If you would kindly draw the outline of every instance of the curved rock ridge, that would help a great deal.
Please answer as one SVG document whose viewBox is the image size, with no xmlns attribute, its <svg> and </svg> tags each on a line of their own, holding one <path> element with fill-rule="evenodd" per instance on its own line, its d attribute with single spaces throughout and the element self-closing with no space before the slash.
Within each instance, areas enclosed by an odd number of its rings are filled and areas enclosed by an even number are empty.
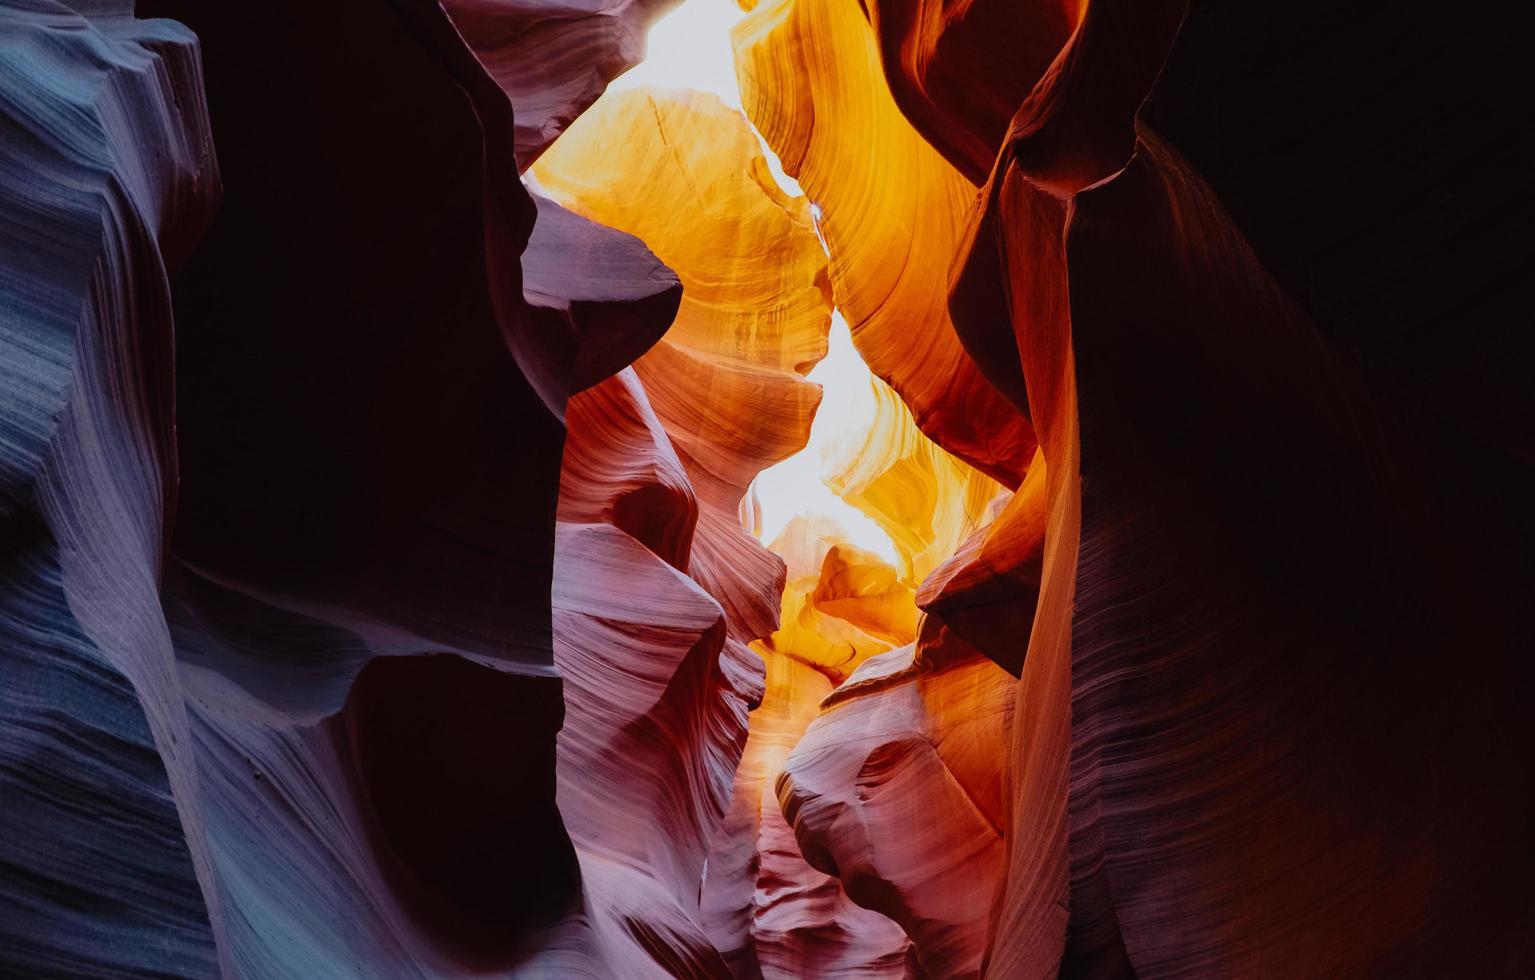
<svg viewBox="0 0 1535 980">
<path fill-rule="evenodd" d="M 956 5 L 939 0 L 868 0 L 864 8 L 878 38 L 880 57 L 891 93 L 921 134 L 974 184 L 984 183 L 1016 109 L 1061 62 L 1064 49 L 1093 0 L 1034 0 L 1022 3 L 988 0 Z M 1000 44 L 998 38 L 1009 38 L 1014 43 Z"/>
<path fill-rule="evenodd" d="M 897 921 L 912 939 L 916 960 L 926 977 L 978 977 L 985 951 L 990 910 L 1001 883 L 1004 866 L 1004 767 L 1015 701 L 1014 680 L 962 642 L 941 633 L 867 660 L 822 702 L 822 708 L 783 765 L 776 793 L 806 859 L 813 867 L 838 877 L 852 899 Z"/>
<path fill-rule="evenodd" d="M 553 526 L 571 354 L 567 339 L 537 334 L 523 299 L 519 255 L 534 221 L 534 206 L 510 164 L 512 110 L 434 2 L 357 0 L 320 9 L 281 3 L 247 11 L 169 0 L 140 3 L 182 18 L 202 39 L 214 136 L 224 153 L 225 198 L 208 236 L 176 283 L 178 437 L 183 455 L 175 550 L 205 575 L 358 631 L 417 636 L 406 651 L 441 650 L 482 657 L 526 673 L 548 672 L 552 662 L 547 594 L 553 565 Z M 273 74 L 252 37 L 278 23 L 302 22 L 306 30 L 281 35 L 284 69 Z M 352 107 L 338 125 L 316 90 Z M 288 148 L 305 144 L 324 167 Z"/>
<path fill-rule="evenodd" d="M 900 978 L 917 975 L 906 936 L 891 919 L 853 904 L 835 876 L 807 865 L 773 791 L 786 759 L 816 715 L 820 702 L 859 664 L 909 638 L 900 625 L 914 616 L 909 587 L 905 590 L 906 614 L 892 608 L 890 586 L 900 589 L 894 570 L 876 557 L 846 545 L 843 532 L 829 517 L 796 516 L 770 547 L 786 561 L 789 575 L 783 595 L 784 625 L 769 638 L 751 645 L 766 664 L 766 686 L 761 705 L 750 715 L 750 730 L 724 825 L 710 855 L 703 900 L 709 932 L 737 978 L 760 977 L 776 980 L 807 976 Z M 852 620 L 874 625 L 871 632 L 816 609 L 813 601 L 826 569 L 826 586 L 819 591 L 835 597 Z M 876 585 L 855 598 L 848 582 Z"/>
<path fill-rule="evenodd" d="M 917 633 L 917 613 L 911 590 L 901 582 L 895 569 L 874 554 L 845 544 L 835 544 L 828 550 L 809 601 L 819 610 L 851 623 L 860 629 L 893 643 L 905 642 Z"/>
<path fill-rule="evenodd" d="M 582 905 L 537 945 L 527 967 L 582 975 L 729 976 L 706 931 L 699 902 L 709 848 L 721 824 L 747 733 L 747 712 L 762 700 L 762 663 L 740 642 L 728 638 L 723 608 L 686 575 L 698 508 L 684 471 L 632 368 L 571 399 L 560 509 L 558 565 L 554 597 L 557 663 L 566 681 L 566 718 L 559 742 L 560 805 L 580 857 L 585 888 Z"/>
<path fill-rule="evenodd" d="M 653 346 L 667 330 L 675 315 L 683 291 L 675 274 L 652 255 L 639 240 L 574 214 L 534 192 L 537 218 L 522 258 L 523 292 L 535 330 L 553 335 L 567 333 L 574 353 L 567 384 L 570 393 L 580 392 L 621 371 Z"/>
<path fill-rule="evenodd" d="M 1096 1 L 1051 69 L 1020 102 L 978 210 L 951 312 L 977 357 L 1006 347 L 1007 328 L 1017 352 L 1047 470 L 1038 596 L 1016 706 L 1008 857 L 986 976 L 1300 974 L 1429 976 L 1466 969 L 1512 977 L 1535 960 L 1517 895 L 1529 868 L 1515 828 L 1529 821 L 1524 776 L 1511 776 L 1513 746 L 1529 741 L 1516 610 L 1529 604 L 1513 540 L 1527 539 L 1527 519 L 1504 505 L 1529 486 L 1526 474 L 1495 456 L 1518 445 L 1430 421 L 1442 413 L 1395 358 L 1414 344 L 1478 345 L 1411 315 L 1405 341 L 1382 343 L 1400 307 L 1367 291 L 1339 292 L 1363 268 L 1390 279 L 1442 254 L 1419 238 L 1360 224 L 1350 201 L 1383 221 L 1392 206 L 1458 228 L 1466 201 L 1417 206 L 1411 182 L 1440 180 L 1447 160 L 1477 158 L 1482 138 L 1444 149 L 1434 162 L 1385 150 L 1416 102 L 1374 80 L 1436 77 L 1410 88 L 1430 116 L 1463 133 L 1459 110 L 1500 89 L 1478 87 L 1496 68 L 1423 76 L 1419 59 L 1435 65 L 1471 54 L 1471 34 L 1412 16 L 1391 26 L 1391 46 L 1361 20 L 1341 19 L 1313 37 L 1266 10 Z M 1342 161 L 1338 171 L 1363 178 L 1333 191 L 1356 246 L 1382 249 L 1359 263 L 1322 242 L 1322 224 L 1279 218 L 1266 182 L 1284 181 L 1280 158 Z M 997 128 L 985 112 L 957 106 L 933 122 L 919 66 L 888 58 L 897 98 L 930 138 Z M 1498 309 L 1505 292 L 1477 296 L 1435 280 L 1426 289 L 1444 324 Z M 1295 142 L 1276 140 L 1274 112 L 1231 138 L 1211 104 L 1273 106 Z M 910 50 L 909 34 L 881 10 L 870 10 L 884 50 Z M 1471 252 L 1499 264 L 1498 239 L 1482 226 L 1463 240 Z M 1293 104 L 1289 80 L 1315 59 L 1334 86 L 1306 77 Z M 1509 349 L 1505 333 L 1478 330 L 1483 352 Z M 1449 667 L 1443 651 L 1476 651 L 1471 671 Z M 1341 126 L 1340 99 L 1365 121 Z M 976 38 L 966 52 L 979 59 L 993 46 Z"/>
<path fill-rule="evenodd" d="M 607 523 L 623 531 L 680 572 L 688 572 L 699 507 L 684 469 L 633 368 L 626 368 L 616 376 L 572 398 L 567 411 L 568 434 L 562 463 L 558 521 L 571 524 Z"/>
<path fill-rule="evenodd" d="M 825 674 L 834 686 L 841 683 L 869 657 L 916 638 L 916 610 L 912 588 L 901 581 L 894 569 L 878 556 L 849 545 L 840 526 L 832 518 L 814 514 L 795 516 L 769 547 L 785 559 L 787 570 L 780 627 L 753 647 L 793 658 Z"/>
<path fill-rule="evenodd" d="M 298 919 L 338 972 L 410 972 L 425 962 L 494 969 L 516 962 L 518 930 L 550 919 L 579 892 L 575 855 L 555 804 L 555 735 L 562 713 L 552 645 L 553 530 L 572 349 L 567 337 L 539 334 L 523 300 L 520 261 L 535 210 L 514 169 L 511 108 L 435 3 L 355 1 L 318 8 L 294 3 L 241 8 L 155 0 L 139 6 L 183 18 L 203 41 L 207 99 L 224 174 L 225 196 L 212 228 L 175 283 L 177 432 L 182 464 L 174 553 L 199 578 L 342 632 L 342 652 L 328 668 L 325 710 L 341 715 L 315 735 L 298 730 L 299 720 L 226 723 L 206 765 L 269 786 L 299 811 L 298 828 L 320 832 L 312 811 L 335 807 L 357 814 L 369 867 L 346 866 L 359 883 L 332 897 L 321 884 L 338 872 L 324 862 L 337 843 L 302 838 L 278 875 L 255 876 L 261 848 L 221 837 L 217 895 L 240 927 L 228 946 L 242 976 L 303 960 L 268 923 L 276 905 Z M 383 930 L 408 917 L 413 929 L 365 953 L 329 946 L 357 899 L 380 906 Z M 314 747 L 273 769 L 240 769 L 265 741 L 320 738 L 334 740 L 334 765 Z M 304 639 L 283 666 L 312 677 Z M 220 832 L 245 834 L 249 821 L 226 815 Z M 506 780 L 482 793 L 485 765 Z"/>
<path fill-rule="evenodd" d="M 848 428 L 823 450 L 822 477 L 831 490 L 874 520 L 889 535 L 898 552 L 901 578 L 914 587 L 952 554 L 973 530 L 990 518 L 993 503 L 1006 488 L 947 453 L 918 429 L 910 412 L 895 391 L 876 378 L 870 378 L 873 408 L 866 428 Z"/>
<path fill-rule="evenodd" d="M 1047 521 L 1047 468 L 1042 455 L 1037 452 L 1022 486 L 1006 500 L 996 518 L 966 539 L 957 552 L 923 581 L 915 601 L 932 622 L 940 624 L 1016 676 L 1020 674 L 1038 601 Z"/>
<path fill-rule="evenodd" d="M 658 337 L 676 308 L 677 283 L 636 240 L 571 220 L 563 228 L 629 270 L 608 280 L 535 276 L 530 292 L 576 313 L 574 326 L 603 345 L 584 376 L 571 330 L 552 330 L 526 307 L 519 258 L 535 214 L 513 166 L 511 108 L 434 3 L 357 1 L 316 10 L 141 3 L 191 21 L 205 45 L 206 90 L 191 32 L 166 20 L 134 21 L 123 3 L 88 21 L 53 3 L 6 9 L 0 36 L 5 226 L 0 281 L 23 329 L 6 331 L 3 498 L 8 574 L 0 621 L 10 678 L 0 718 L 24 731 L 0 772 L 26 782 L 25 805 L 8 808 L 3 863 L 26 871 L 16 892 L 4 887 L 3 967 L 29 975 L 409 976 L 518 968 L 610 874 L 593 870 L 588 889 L 556 804 L 556 734 L 563 714 L 548 596 L 566 395 Z M 721 810 L 759 680 L 739 644 L 718 657 L 718 606 L 687 584 L 716 619 L 662 626 L 698 632 L 712 686 L 702 706 L 693 679 L 666 709 L 699 718 L 696 756 L 714 795 L 687 784 L 705 822 Z M 651 506 L 617 505 L 613 519 L 644 537 L 657 518 Z M 706 830 L 698 829 L 688 886 L 664 878 L 667 890 L 696 897 Z M 200 247 L 221 184 L 211 143 L 227 151 L 222 205 Z M 75 805 L 107 787 L 114 819 Z M 641 926 L 605 911 L 593 928 L 634 932 Z M 173 346 L 167 271 L 177 271 Z M 687 521 L 662 520 L 682 550 Z M 706 942 L 676 948 L 718 961 Z"/>
<path fill-rule="evenodd" d="M 585 901 L 589 915 L 605 915 L 662 934 L 687 937 L 681 949 L 664 952 L 716 964 L 705 975 L 726 975 L 698 920 L 697 902 L 709 842 L 723 813 L 746 732 L 746 712 L 761 696 L 760 666 L 724 656 L 725 625 L 722 610 L 701 588 L 629 536 L 608 525 L 562 525 L 555 596 L 556 652 L 566 688 L 566 723 L 560 734 L 560 805 L 585 870 L 596 866 L 626 869 L 621 886 L 599 872 L 588 884 Z M 607 949 L 609 971 L 640 976 L 640 961 L 654 959 L 649 975 L 668 977 L 667 960 L 634 937 L 631 952 Z"/>
<path fill-rule="evenodd" d="M 735 787 L 723 830 L 711 852 L 703 898 L 713 942 L 725 955 L 734 977 L 785 980 L 806 976 L 903 978 L 911 975 L 908 940 L 897 925 L 881 914 L 860 908 L 848 898 L 837 879 L 807 865 L 771 789 L 783 762 L 815 716 L 817 703 L 831 690 L 831 683 L 821 672 L 790 658 L 768 652 L 766 690 L 761 707 L 751 714 L 751 732 L 736 776 Z"/>
<path fill-rule="evenodd" d="M 1018 485 L 1036 443 L 1028 423 L 984 375 L 960 343 L 949 321 L 945 280 L 959 244 L 975 187 L 928 146 L 901 114 L 885 85 L 873 32 L 854 5 L 833 0 L 776 0 L 759 5 L 733 32 L 743 105 L 762 135 L 819 209 L 818 227 L 830 252 L 830 276 L 836 303 L 849 322 L 854 342 L 872 372 L 897 390 L 923 432 L 953 454 L 1010 487 Z M 1009 394 L 1021 409 L 1026 402 L 1020 386 Z"/>
<path fill-rule="evenodd" d="M 744 644 L 777 628 L 783 564 L 741 527 L 741 506 L 755 474 L 804 447 L 820 389 L 801 377 L 826 353 L 830 314 L 824 255 L 804 198 L 790 198 L 776 186 L 744 117 L 709 94 L 642 89 L 607 93 L 542 157 L 532 172 L 549 196 L 576 213 L 640 238 L 682 280 L 684 294 L 672 327 L 633 368 L 684 467 L 701 507 L 689 572 L 725 609 L 732 637 Z"/>
<path fill-rule="evenodd" d="M 644 58 L 646 32 L 654 20 L 679 0 L 444 0 L 443 6 L 481 62 L 517 108 L 516 153 L 519 168 L 525 170 L 583 112 L 604 93 L 607 83 Z"/>
<path fill-rule="evenodd" d="M 84 17 L 62 3 L 0 3 L 0 458 L 0 798 L 0 972 L 9 975 L 207 975 L 225 967 L 221 906 L 211 887 L 213 862 L 171 643 L 156 592 L 176 499 L 177 462 L 172 405 L 173 321 L 168 282 L 204 233 L 219 195 L 220 179 L 206 116 L 196 38 L 179 24 L 120 16 Z"/>
</svg>

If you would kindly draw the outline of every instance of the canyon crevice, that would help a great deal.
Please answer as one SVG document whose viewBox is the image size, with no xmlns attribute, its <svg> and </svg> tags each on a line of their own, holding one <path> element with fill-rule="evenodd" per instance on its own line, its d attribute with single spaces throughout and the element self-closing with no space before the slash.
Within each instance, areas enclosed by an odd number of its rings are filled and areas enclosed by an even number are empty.
<svg viewBox="0 0 1535 980">
<path fill-rule="evenodd" d="M 1524 977 L 1535 971 L 1529 760 L 1535 473 L 1522 140 L 1530 130 L 1510 29 L 1438 11 L 1188 0 L 267 0 L 0 0 L 0 977 L 429 977 L 718 978 Z"/>
</svg>

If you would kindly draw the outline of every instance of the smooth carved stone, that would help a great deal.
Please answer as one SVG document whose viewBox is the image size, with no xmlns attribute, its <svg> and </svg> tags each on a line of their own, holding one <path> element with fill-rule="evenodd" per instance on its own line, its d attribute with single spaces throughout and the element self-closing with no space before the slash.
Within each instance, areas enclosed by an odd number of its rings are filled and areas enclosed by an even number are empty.
<svg viewBox="0 0 1535 980">
<path fill-rule="evenodd" d="M 571 399 L 567 412 L 568 435 L 563 460 L 558 518 L 563 524 L 605 523 L 621 529 L 681 572 L 687 573 L 699 508 L 686 472 L 632 367 Z"/>
<path fill-rule="evenodd" d="M 644 58 L 646 30 L 674 0 L 445 0 L 443 5 L 464 38 L 517 108 L 516 138 L 518 167 L 525 170 L 573 121 L 604 93 L 607 83 Z"/>
<path fill-rule="evenodd" d="M 1530 810 L 1510 752 L 1529 737 L 1514 692 L 1528 689 L 1512 610 L 1525 605 L 1513 547 L 1528 520 L 1502 506 L 1522 481 L 1423 416 L 1435 410 L 1388 370 L 1394 352 L 1365 345 L 1347 353 L 1329 338 L 1386 329 L 1380 304 L 1353 305 L 1354 325 L 1315 299 L 1355 272 L 1351 259 L 1314 248 L 1315 225 L 1250 218 L 1274 172 L 1243 134 L 1227 156 L 1215 114 L 1189 111 L 1214 92 L 1233 105 L 1279 91 L 1281 77 L 1339 36 L 1293 44 L 1264 67 L 1157 87 L 1158 113 L 1134 120 L 1172 43 L 1189 64 L 1221 64 L 1227 37 L 1266 35 L 1266 14 L 1183 16 L 1183 7 L 1095 2 L 1053 75 L 1023 105 L 996 167 L 955 297 L 955 318 L 982 332 L 1007 308 L 1049 470 L 1040 602 L 1021 679 L 1010 866 L 986 969 L 994 976 L 1264 973 L 1432 975 L 1466 969 L 1517 976 L 1535 956 L 1517 910 L 1529 860 L 1510 860 Z M 1392 45 L 1370 48 L 1343 76 L 1370 124 L 1355 126 L 1294 130 L 1311 158 L 1369 159 L 1373 124 L 1401 110 L 1359 83 L 1417 65 L 1406 52 L 1446 50 L 1433 26 L 1409 19 Z M 1312 266 L 1311 308 L 1297 306 L 1266 262 L 1283 253 Z M 1445 668 L 1444 649 L 1476 649 L 1476 678 Z M 1468 96 L 1475 73 L 1447 80 L 1433 102 Z M 1194 146 L 1228 198 L 1219 199 L 1183 144 Z M 1232 212 L 1270 237 L 1259 252 Z M 1378 208 L 1386 185 L 1366 188 L 1366 208 Z M 1360 24 L 1336 25 L 1358 44 Z M 1177 120 L 1166 137 L 1154 120 Z M 1466 247 L 1490 251 L 1479 234 Z"/>
<path fill-rule="evenodd" d="M 834 875 L 807 865 L 778 805 L 773 789 L 787 757 L 834 686 L 868 658 L 911 638 L 902 626 L 914 617 L 910 589 L 898 583 L 894 570 L 877 557 L 846 545 L 839 527 L 827 517 L 803 516 L 794 518 L 772 546 L 788 565 L 783 624 L 772 636 L 752 645 L 767 666 L 767 683 L 761 706 L 751 714 L 750 730 L 724 826 L 711 851 L 702 900 L 709 932 L 737 978 L 818 976 L 899 978 L 911 975 L 910 944 L 893 921 L 853 904 Z M 816 609 L 814 595 L 823 595 L 848 619 Z"/>
<path fill-rule="evenodd" d="M 976 185 L 986 180 L 1005 133 L 1020 103 L 1069 57 L 1063 51 L 1092 4 L 1091 0 L 981 0 L 963 5 L 936 0 L 869 0 L 865 9 L 879 41 L 880 57 L 892 96 L 923 136 Z"/>
<path fill-rule="evenodd" d="M 788 569 L 779 628 L 756 644 L 759 649 L 785 655 L 824 673 L 835 684 L 841 684 L 865 659 L 916 638 L 916 614 L 912 588 L 899 580 L 894 569 L 878 556 L 849 546 L 840 527 L 830 518 L 814 515 L 794 517 L 770 547 L 775 553 L 784 556 Z"/>
<path fill-rule="evenodd" d="M 1018 110 L 999 165 L 973 212 L 962 262 L 955 266 L 950 307 L 958 334 L 977 356 L 1015 356 L 1046 469 L 1044 492 L 1044 538 L 1040 560 L 1039 594 L 1020 676 L 1011 763 L 1013 784 L 1009 822 L 1003 828 L 1011 847 L 983 970 L 986 976 L 1044 976 L 1085 964 L 1112 976 L 1130 969 L 1121 955 L 1078 957 L 1076 947 L 1114 949 L 1113 921 L 1079 914 L 1081 865 L 1072 860 L 1080 843 L 1067 832 L 1075 736 L 1073 648 L 1082 515 L 1078 389 L 1064 234 L 1071 193 L 1112 173 L 1114 149 L 1123 143 L 1113 120 L 1129 121 L 1137 87 L 1149 84 L 1157 57 L 1149 51 L 1161 8 L 1114 31 L 1102 28 L 1113 21 L 1101 2 L 1091 6 L 1070 47 Z M 1100 76 L 1082 70 L 1098 49 L 1115 69 Z M 1080 123 L 1059 107 L 1080 107 Z"/>
<path fill-rule="evenodd" d="M 566 682 L 566 722 L 559 739 L 560 803 L 589 884 L 581 911 L 585 918 L 607 924 L 578 960 L 595 975 L 654 976 L 729 976 L 701 923 L 699 892 L 709 846 L 722 819 L 746 735 L 747 713 L 761 698 L 761 667 L 738 646 L 727 645 L 723 610 L 699 586 L 618 528 L 603 524 L 562 524 L 555 602 L 557 663 Z M 679 975 L 680 963 L 695 964 Z"/>
<path fill-rule="evenodd" d="M 946 278 L 959 244 L 975 187 L 928 146 L 900 113 L 885 84 L 874 34 L 856 6 L 836 0 L 776 0 L 759 5 L 736 29 L 734 37 L 744 107 L 769 144 L 819 208 L 818 226 L 830 252 L 830 277 L 837 304 L 849 322 L 854 342 L 872 372 L 896 389 L 922 431 L 950 452 L 1011 488 L 1019 484 L 1036 442 L 1025 417 L 1026 399 L 1020 388 L 999 390 L 961 345 L 948 318 Z"/>
<path fill-rule="evenodd" d="M 950 455 L 917 429 L 910 412 L 893 389 L 874 378 L 870 383 L 875 403 L 866 429 L 850 429 L 823 450 L 823 479 L 832 490 L 873 519 L 889 535 L 899 554 L 901 578 L 914 588 L 959 547 L 973 530 L 990 518 L 992 503 L 1005 489 L 995 481 Z"/>
<path fill-rule="evenodd" d="M 907 643 L 917 632 L 917 612 L 910 587 L 901 582 L 895 569 L 873 554 L 846 544 L 833 544 L 826 553 L 810 601 L 815 607 L 834 617 L 848 621 L 863 630 L 893 643 Z"/>
<path fill-rule="evenodd" d="M 640 240 L 578 216 L 534 192 L 537 219 L 522 259 L 523 294 L 534 320 L 534 329 L 570 332 L 576 351 L 568 382 L 571 394 L 583 391 L 626 368 L 666 333 L 675 316 L 683 289 L 675 274 L 652 255 Z"/>
<path fill-rule="evenodd" d="M 722 837 L 737 832 L 726 811 L 747 735 L 747 715 L 762 699 L 762 660 L 727 632 L 725 610 L 682 573 L 694 564 L 689 552 L 699 511 L 684 469 L 635 372 L 628 370 L 571 400 L 560 515 L 560 549 L 555 603 L 557 663 L 566 679 L 567 715 L 560 742 L 561 800 L 582 862 L 585 898 L 581 909 L 540 940 L 528 968 L 629 976 L 728 976 L 729 968 L 715 945 L 712 915 L 702 904 L 701 881 L 724 868 L 708 858 Z M 736 887 L 753 887 L 743 876 Z"/>
<path fill-rule="evenodd" d="M 899 926 L 881 914 L 861 908 L 849 899 L 837 878 L 807 865 L 772 791 L 787 757 L 815 716 L 820 702 L 833 686 L 824 674 L 799 660 L 766 649 L 767 683 L 762 705 L 751 714 L 751 732 L 737 773 L 726 830 L 712 852 L 703 896 L 715 942 L 725 952 L 735 977 L 786 980 L 807 976 L 898 980 L 909 976 L 909 943 Z"/>
<path fill-rule="evenodd" d="M 227 968 L 222 915 L 174 655 L 156 592 L 176 499 L 177 468 L 173 389 L 174 330 L 168 285 L 207 228 L 221 186 L 203 99 L 197 39 L 180 24 L 132 18 L 130 4 L 93 4 L 84 17 L 65 4 L 0 2 L 0 797 L 0 975 L 208 975 Z"/>
<path fill-rule="evenodd" d="M 789 198 L 774 184 L 755 138 L 741 116 L 708 94 L 659 91 L 624 91 L 605 94 L 540 160 L 532 171 L 549 196 L 576 213 L 638 237 L 680 277 L 685 291 L 673 326 L 633 367 L 694 488 L 700 507 L 689 572 L 725 608 L 731 636 L 744 644 L 776 629 L 783 564 L 742 529 L 739 508 L 756 473 L 804 447 L 820 390 L 802 377 L 825 353 L 830 314 L 825 259 L 804 198 Z"/>
<path fill-rule="evenodd" d="M 761 658 L 744 644 L 777 629 L 785 564 L 741 529 L 744 493 L 759 470 L 803 447 L 819 392 L 800 377 L 825 350 L 824 259 L 802 202 L 787 200 L 767 179 L 764 161 L 741 117 L 704 97 L 638 93 L 607 96 L 538 163 L 539 185 L 574 211 L 641 236 L 677 273 L 686 288 L 676 321 L 661 342 L 633 368 L 571 400 L 561 518 L 612 524 L 607 537 L 562 524 L 561 593 L 581 589 L 590 608 L 557 617 L 557 647 L 571 697 L 562 747 L 562 800 L 591 885 L 583 912 L 598 934 L 587 960 L 624 976 L 664 968 L 674 975 L 716 975 L 723 970 L 761 970 L 759 959 L 785 955 L 797 974 L 817 963 L 753 939 L 750 923 L 758 885 L 755 818 L 747 816 L 745 798 L 763 786 L 740 789 L 748 709 L 761 701 Z M 687 642 L 665 598 L 678 586 L 708 591 L 715 627 Z M 642 188 L 657 200 L 688 201 L 697 211 L 644 211 L 622 170 L 604 171 L 592 161 L 622 162 L 650 176 Z M 642 543 L 651 564 L 606 568 Z M 682 158 L 672 134 L 685 130 L 702 139 Z M 627 943 L 601 939 L 604 924 L 622 921 Z M 648 624 L 616 639 L 607 633 L 624 623 Z M 763 247 L 777 251 L 781 265 L 760 266 Z M 538 962 L 564 963 L 555 958 L 551 939 Z M 835 883 L 822 882 L 820 894 L 837 895 Z M 617 879 L 597 868 L 629 868 Z"/>
<path fill-rule="evenodd" d="M 916 596 L 917 604 L 927 615 L 1016 676 L 1020 674 L 1038 602 L 1046 531 L 1046 466 L 1042 454 L 1037 454 L 1020 489 L 1010 497 L 995 520 L 972 534 L 952 557 L 925 579 Z"/>
<path fill-rule="evenodd" d="M 225 198 L 207 239 L 178 280 L 177 409 L 183 472 L 175 549 L 191 565 L 332 621 L 415 634 L 422 648 L 482 655 L 519 667 L 550 665 L 549 588 L 570 348 L 531 329 L 523 298 L 519 257 L 535 215 L 511 158 L 511 108 L 434 2 L 351 0 L 316 7 L 290 0 L 241 9 L 171 0 L 140 4 L 184 19 L 203 39 L 209 103 L 225 176 Z M 283 50 L 276 70 L 262 34 Z"/>
<path fill-rule="evenodd" d="M 786 761 L 777 782 L 777 796 L 809 864 L 840 878 L 850 898 L 895 920 L 908 933 L 924 976 L 978 977 L 986 947 L 988 917 L 1004 871 L 1003 759 L 1009 739 L 1015 694 L 1013 679 L 962 643 L 940 642 L 907 646 L 870 659 L 824 700 L 822 710 Z"/>
</svg>

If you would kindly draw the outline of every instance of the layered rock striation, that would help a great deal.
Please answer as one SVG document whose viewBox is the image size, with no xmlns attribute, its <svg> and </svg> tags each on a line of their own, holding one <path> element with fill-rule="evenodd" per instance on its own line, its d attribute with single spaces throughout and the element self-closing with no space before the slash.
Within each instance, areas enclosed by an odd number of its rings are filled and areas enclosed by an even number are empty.
<svg viewBox="0 0 1535 980">
<path fill-rule="evenodd" d="M 1438 11 L 1110 0 L 761 0 L 744 8 L 732 37 L 743 112 L 703 92 L 604 89 L 636 59 L 664 0 L 281 0 L 245 6 L 166 0 L 0 0 L 0 975 L 26 976 L 789 978 L 1529 975 L 1528 721 L 1531 461 L 1520 101 L 1512 32 Z M 822 461 L 825 485 L 872 520 L 858 547 L 834 521 L 803 512 L 765 546 L 753 481 L 807 445 L 834 306 L 871 371 L 867 416 L 842 422 Z"/>
</svg>

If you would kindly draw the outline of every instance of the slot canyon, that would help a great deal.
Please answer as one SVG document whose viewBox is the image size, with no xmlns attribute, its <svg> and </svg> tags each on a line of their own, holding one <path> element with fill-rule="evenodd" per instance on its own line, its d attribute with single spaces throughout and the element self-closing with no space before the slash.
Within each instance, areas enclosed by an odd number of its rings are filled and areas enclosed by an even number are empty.
<svg viewBox="0 0 1535 980">
<path fill-rule="evenodd" d="M 0 978 L 541 978 L 739 980 L 1531 977 L 1535 972 L 1531 661 L 1535 659 L 1535 355 L 1529 323 L 1529 96 L 1520 96 L 1518 32 L 1482 12 L 1300 0 L 0 0 Z"/>
</svg>

